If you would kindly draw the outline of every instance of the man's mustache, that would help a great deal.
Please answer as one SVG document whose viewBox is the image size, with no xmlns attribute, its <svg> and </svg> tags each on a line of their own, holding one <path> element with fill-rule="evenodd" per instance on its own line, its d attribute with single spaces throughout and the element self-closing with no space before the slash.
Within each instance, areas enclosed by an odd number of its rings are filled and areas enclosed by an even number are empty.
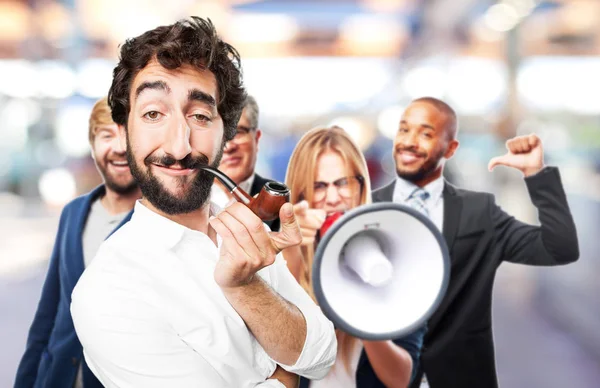
<svg viewBox="0 0 600 388">
<path fill-rule="evenodd" d="M 170 155 L 157 156 L 151 155 L 145 158 L 144 162 L 147 167 L 151 164 L 155 164 L 167 167 L 177 164 L 184 169 L 199 169 L 200 167 L 208 165 L 209 161 L 207 156 L 202 154 L 198 156 L 193 156 L 189 154 L 181 160 L 178 160 Z"/>
</svg>

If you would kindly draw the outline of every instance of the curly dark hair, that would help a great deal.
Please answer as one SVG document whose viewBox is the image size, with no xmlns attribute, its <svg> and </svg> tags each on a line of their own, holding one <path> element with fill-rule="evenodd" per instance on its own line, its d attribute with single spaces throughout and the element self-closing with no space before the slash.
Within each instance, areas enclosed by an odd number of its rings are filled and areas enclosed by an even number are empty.
<svg viewBox="0 0 600 388">
<path fill-rule="evenodd" d="M 108 95 L 108 100 L 114 122 L 126 127 L 130 108 L 130 92 L 134 77 L 154 58 L 166 69 L 175 69 L 186 63 L 201 70 L 208 69 L 215 75 L 218 87 L 217 109 L 224 123 L 224 140 L 230 140 L 235 136 L 237 124 L 244 106 L 247 95 L 243 85 L 240 58 L 238 51 L 219 37 L 210 19 L 205 20 L 199 17 L 192 16 L 190 20 L 181 20 L 172 25 L 158 27 L 139 36 L 128 40 L 121 46 L 119 62 L 113 72 L 113 80 Z"/>
</svg>

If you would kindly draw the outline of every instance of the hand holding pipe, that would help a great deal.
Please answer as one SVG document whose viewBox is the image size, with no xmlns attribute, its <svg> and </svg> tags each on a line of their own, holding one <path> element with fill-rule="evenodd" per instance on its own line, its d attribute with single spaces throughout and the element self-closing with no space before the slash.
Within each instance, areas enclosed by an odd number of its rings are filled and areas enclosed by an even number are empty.
<svg viewBox="0 0 600 388">
<path fill-rule="evenodd" d="M 270 221 L 276 219 L 279 215 L 279 210 L 284 203 L 289 202 L 290 192 L 288 187 L 281 183 L 271 181 L 267 182 L 256 197 L 252 197 L 242 189 L 237 186 L 226 174 L 215 168 L 208 166 L 200 166 L 203 170 L 213 174 L 230 192 L 235 199 L 249 207 L 262 221 Z"/>
</svg>

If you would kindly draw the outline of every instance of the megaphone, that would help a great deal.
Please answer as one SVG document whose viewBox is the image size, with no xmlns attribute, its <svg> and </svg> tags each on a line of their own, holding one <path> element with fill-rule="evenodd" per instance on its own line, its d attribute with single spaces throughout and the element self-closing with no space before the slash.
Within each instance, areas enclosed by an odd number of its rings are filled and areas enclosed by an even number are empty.
<svg viewBox="0 0 600 388">
<path fill-rule="evenodd" d="M 377 203 L 358 207 L 344 214 L 321 237 L 314 258 L 313 275 L 313 286 L 316 299 L 324 313 L 336 327 L 358 338 L 369 340 L 385 340 L 403 337 L 413 332 L 423 325 L 435 311 L 445 294 L 449 282 L 450 268 L 449 252 L 443 236 L 434 224 L 421 213 L 407 206 L 393 203 Z"/>
</svg>

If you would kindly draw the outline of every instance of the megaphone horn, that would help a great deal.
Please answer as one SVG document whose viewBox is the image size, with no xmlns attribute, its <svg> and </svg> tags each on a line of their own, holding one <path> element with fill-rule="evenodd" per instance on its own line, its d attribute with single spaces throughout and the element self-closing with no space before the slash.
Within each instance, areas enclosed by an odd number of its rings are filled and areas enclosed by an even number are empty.
<svg viewBox="0 0 600 388">
<path fill-rule="evenodd" d="M 431 220 L 412 208 L 394 203 L 378 203 L 355 208 L 338 219 L 321 238 L 314 258 L 313 277 L 314 292 L 318 302 L 327 317 L 339 328 L 356 337 L 369 340 L 384 340 L 402 337 L 411 333 L 424 324 L 438 306 L 446 292 L 450 273 L 450 262 L 448 250 L 443 236 Z"/>
</svg>

